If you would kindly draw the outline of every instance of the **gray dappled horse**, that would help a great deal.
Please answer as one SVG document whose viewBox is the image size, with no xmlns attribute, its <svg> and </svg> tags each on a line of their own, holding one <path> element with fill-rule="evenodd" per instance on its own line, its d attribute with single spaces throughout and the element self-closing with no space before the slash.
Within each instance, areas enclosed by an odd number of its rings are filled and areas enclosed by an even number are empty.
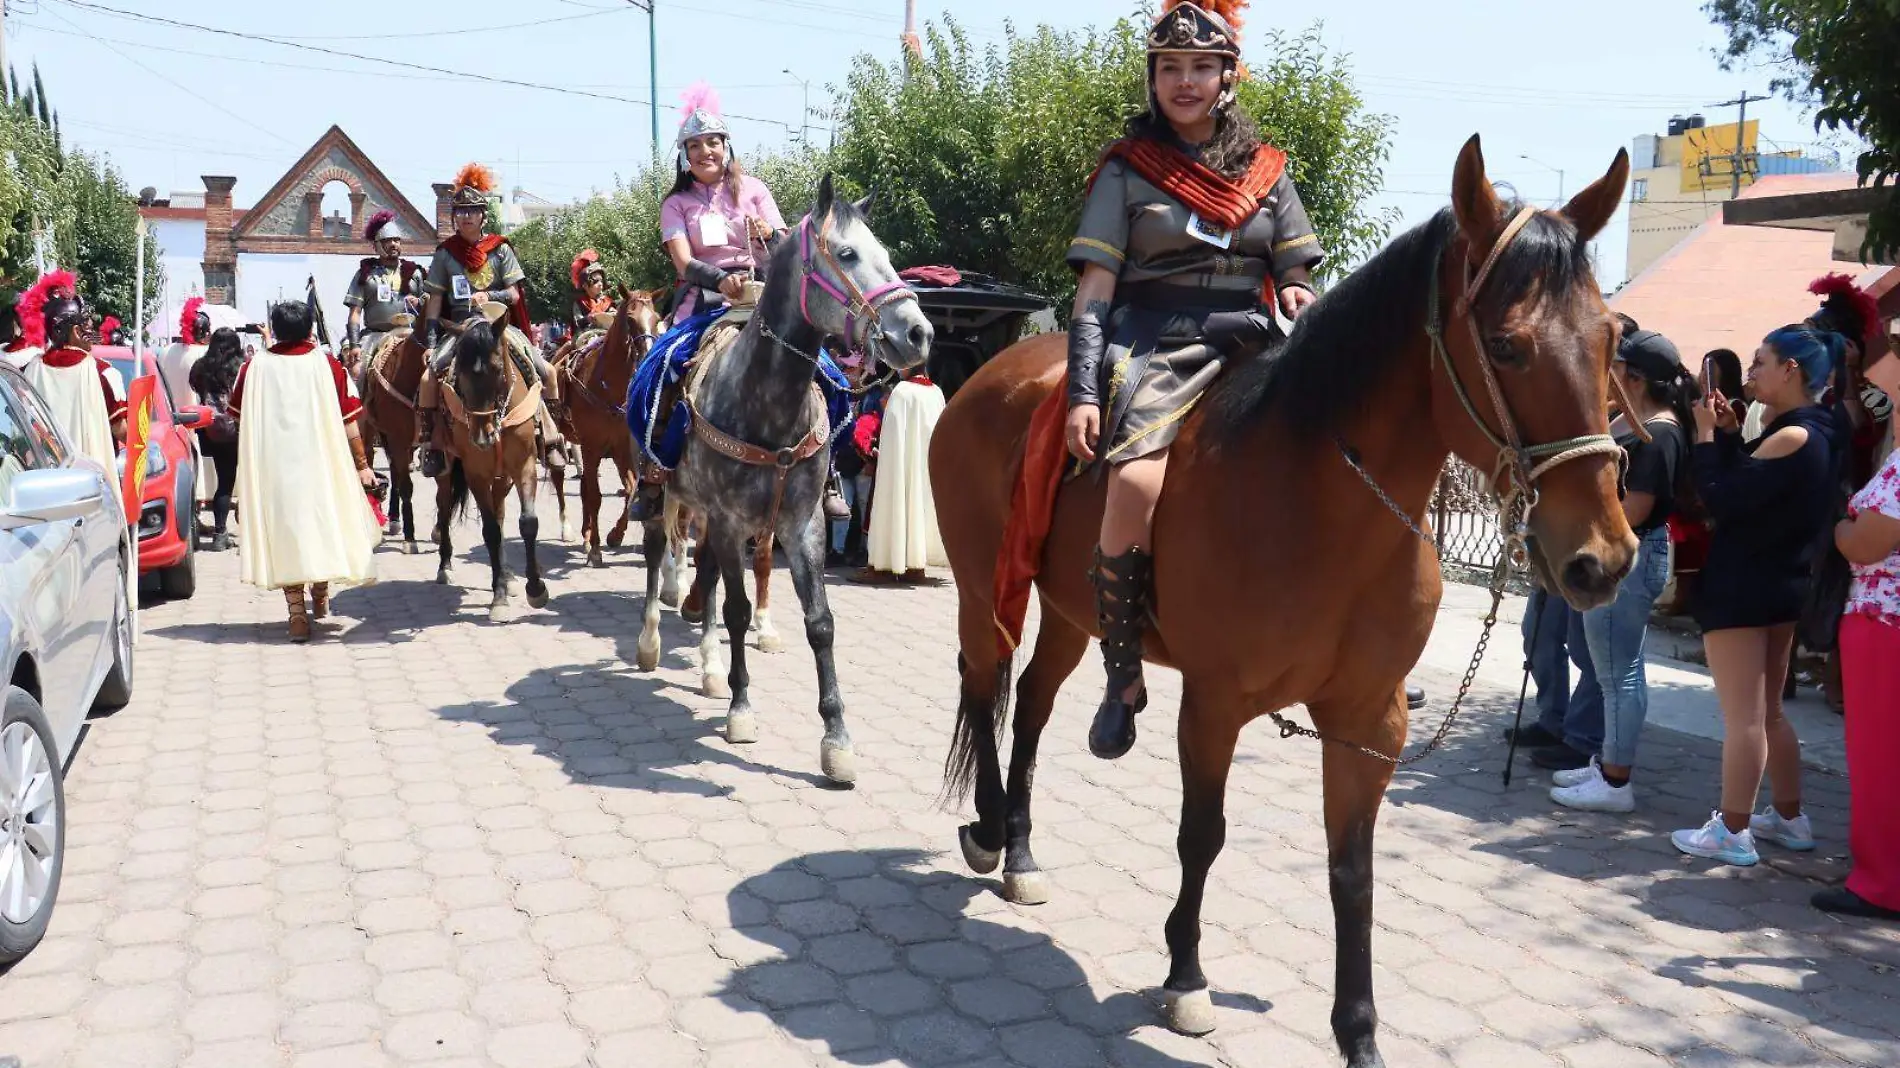
<svg viewBox="0 0 1900 1068">
<path fill-rule="evenodd" d="M 647 566 L 646 614 L 637 649 L 642 671 L 658 665 L 661 563 L 668 547 L 683 553 L 674 519 L 683 507 L 700 516 L 706 532 L 698 550 L 714 560 L 697 581 L 706 606 L 700 649 L 705 692 L 718 697 L 718 642 L 710 609 L 712 590 L 724 580 L 723 617 L 731 644 L 726 739 L 735 744 L 756 741 L 757 727 L 749 696 L 745 640 L 752 614 L 745 587 L 745 542 L 766 531 L 785 551 L 818 670 L 820 716 L 825 724 L 820 767 L 834 783 L 855 782 L 856 768 L 833 658 L 834 624 L 823 580 L 825 529 L 819 510 L 828 471 L 829 429 L 825 403 L 815 385 L 819 347 L 828 340 L 899 371 L 925 363 L 933 330 L 868 224 L 869 199 L 855 203 L 836 198 L 829 174 L 822 180 L 812 212 L 772 252 L 759 306 L 730 348 L 705 369 L 693 401 L 692 430 L 666 491 L 668 520 L 646 524 L 645 555 Z"/>
</svg>

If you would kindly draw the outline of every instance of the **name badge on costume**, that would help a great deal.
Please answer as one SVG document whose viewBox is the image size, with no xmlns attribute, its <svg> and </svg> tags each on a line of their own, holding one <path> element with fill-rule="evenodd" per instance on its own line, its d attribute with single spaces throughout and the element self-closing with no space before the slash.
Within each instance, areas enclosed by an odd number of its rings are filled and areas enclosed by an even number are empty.
<svg viewBox="0 0 1900 1068">
<path fill-rule="evenodd" d="M 388 303 L 394 300 L 393 291 L 388 281 L 378 281 L 376 298 L 379 303 Z"/>
<path fill-rule="evenodd" d="M 1186 227 L 1187 234 L 1195 239 L 1224 250 L 1230 248 L 1233 240 L 1233 231 L 1218 229 L 1205 222 L 1196 214 L 1190 214 Z"/>
<path fill-rule="evenodd" d="M 457 275 L 452 278 L 451 290 L 453 299 L 459 301 L 471 301 L 473 296 L 473 289 L 469 279 L 466 275 Z"/>
<path fill-rule="evenodd" d="M 730 238 L 730 234 L 726 219 L 715 211 L 708 211 L 698 217 L 699 236 L 702 247 L 718 247 L 728 245 Z"/>
</svg>

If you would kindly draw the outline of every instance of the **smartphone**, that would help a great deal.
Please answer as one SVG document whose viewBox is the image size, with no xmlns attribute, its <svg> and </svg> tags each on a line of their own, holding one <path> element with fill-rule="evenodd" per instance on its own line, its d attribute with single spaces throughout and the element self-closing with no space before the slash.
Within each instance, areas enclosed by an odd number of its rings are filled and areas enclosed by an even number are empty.
<svg viewBox="0 0 1900 1068">
<path fill-rule="evenodd" d="M 1712 361 L 1705 359 L 1701 365 L 1699 371 L 1701 388 L 1704 398 L 1712 396 L 1714 390 Z"/>
</svg>

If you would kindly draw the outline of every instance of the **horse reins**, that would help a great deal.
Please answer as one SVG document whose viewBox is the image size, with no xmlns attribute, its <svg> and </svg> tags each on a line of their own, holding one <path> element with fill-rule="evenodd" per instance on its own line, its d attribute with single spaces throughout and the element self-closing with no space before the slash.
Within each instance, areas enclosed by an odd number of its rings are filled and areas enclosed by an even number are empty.
<svg viewBox="0 0 1900 1068">
<path fill-rule="evenodd" d="M 1528 563 L 1529 519 L 1538 501 L 1537 480 L 1562 464 L 1588 456 L 1615 454 L 1621 462 L 1626 454 L 1609 434 L 1588 434 L 1536 445 L 1524 444 L 1482 340 L 1475 313 L 1474 303 L 1506 249 L 1536 214 L 1536 209 L 1526 205 L 1513 216 L 1474 273 L 1466 263 L 1466 283 L 1454 309 L 1466 326 L 1500 430 L 1494 431 L 1478 410 L 1446 347 L 1438 283 L 1442 256 L 1434 259 L 1429 282 L 1426 332 L 1430 340 L 1433 365 L 1441 365 L 1466 414 L 1499 453 L 1492 480 L 1500 489 L 1499 518 L 1503 539 L 1489 585 L 1492 601 L 1471 659 L 1450 709 L 1432 739 L 1418 752 L 1408 757 L 1389 755 L 1368 746 L 1345 742 L 1294 722 L 1277 711 L 1268 712 L 1283 738 L 1301 736 L 1349 748 L 1385 763 L 1401 766 L 1426 758 L 1443 743 L 1473 684 L 1496 625 L 1511 568 Z M 1437 550 L 1429 535 L 1372 477 L 1353 450 L 1337 438 L 1335 443 L 1346 463 L 1410 532 Z M 1610 374 L 1626 410 L 1631 410 L 1613 368 Z"/>
</svg>

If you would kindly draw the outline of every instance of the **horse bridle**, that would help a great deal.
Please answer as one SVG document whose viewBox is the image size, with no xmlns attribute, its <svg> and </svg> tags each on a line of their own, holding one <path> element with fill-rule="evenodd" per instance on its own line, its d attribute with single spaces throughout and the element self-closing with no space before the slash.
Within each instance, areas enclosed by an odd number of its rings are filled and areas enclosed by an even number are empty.
<svg viewBox="0 0 1900 1068">
<path fill-rule="evenodd" d="M 816 285 L 841 306 L 846 317 L 846 333 L 843 339 L 850 353 L 861 356 L 870 354 L 871 345 L 886 339 L 882 323 L 882 311 L 896 301 L 917 299 L 914 291 L 900 277 L 866 292 L 861 291 L 834 254 L 821 224 L 814 225 L 812 215 L 807 215 L 798 226 L 802 279 L 799 298 L 801 316 L 816 329 L 807 305 L 811 286 Z M 814 267 L 818 256 L 837 274 L 839 281 L 835 283 Z M 857 324 L 861 318 L 864 324 L 862 341 L 857 336 Z"/>
</svg>

